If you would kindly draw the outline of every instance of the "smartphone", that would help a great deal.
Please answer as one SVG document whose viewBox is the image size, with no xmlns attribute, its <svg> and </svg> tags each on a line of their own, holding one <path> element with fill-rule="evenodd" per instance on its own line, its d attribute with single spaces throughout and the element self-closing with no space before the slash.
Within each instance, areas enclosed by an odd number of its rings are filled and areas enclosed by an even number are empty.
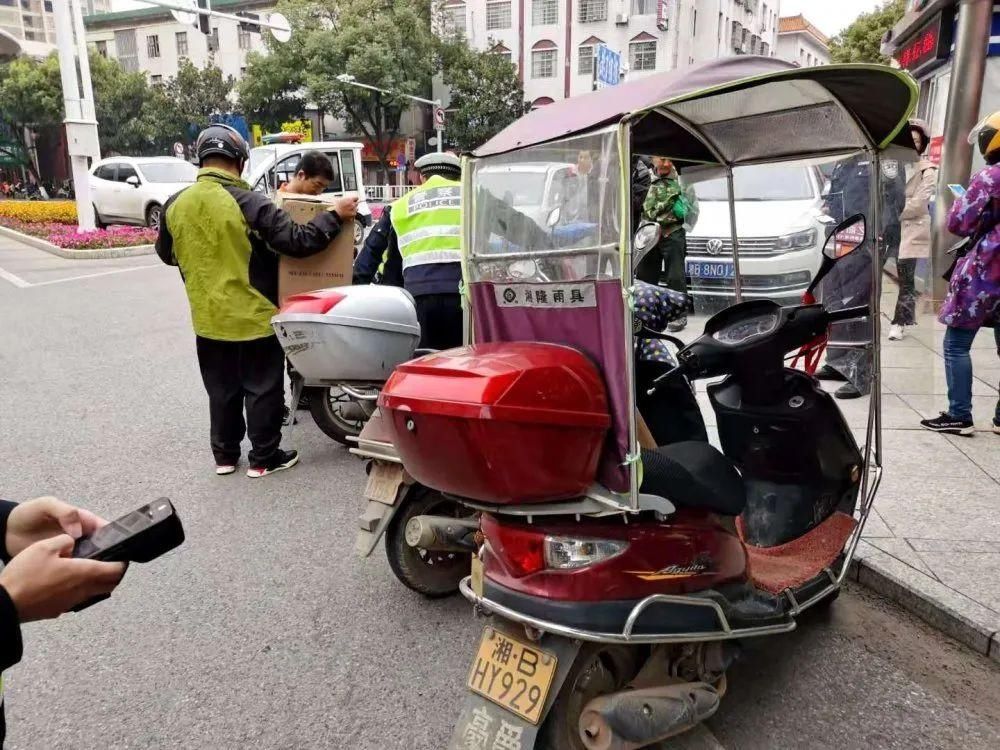
<svg viewBox="0 0 1000 750">
<path fill-rule="evenodd" d="M 168 498 L 162 498 L 129 513 L 99 529 L 94 534 L 79 538 L 74 545 L 73 557 L 112 562 L 148 562 L 179 546 L 184 540 L 184 532 L 180 519 Z"/>
<path fill-rule="evenodd" d="M 953 194 L 956 198 L 962 198 L 967 193 L 966 188 L 961 185 L 957 184 L 949 184 L 948 187 Z"/>
</svg>

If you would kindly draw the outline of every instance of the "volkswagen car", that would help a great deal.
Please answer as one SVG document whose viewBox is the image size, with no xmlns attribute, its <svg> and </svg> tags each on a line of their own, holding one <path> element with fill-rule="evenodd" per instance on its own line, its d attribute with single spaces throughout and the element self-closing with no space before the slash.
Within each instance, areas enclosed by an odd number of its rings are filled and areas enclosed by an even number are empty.
<svg viewBox="0 0 1000 750">
<path fill-rule="evenodd" d="M 824 181 L 821 172 L 815 166 L 800 164 L 743 166 L 734 170 L 737 233 L 740 247 L 740 271 L 744 299 L 767 298 L 782 302 L 798 302 L 820 265 L 825 234 L 822 216 Z M 727 179 L 721 178 L 696 183 L 694 187 L 700 206 L 698 222 L 688 235 L 686 269 L 690 291 L 697 307 L 710 309 L 731 304 L 734 288 L 735 265 L 733 261 Z"/>
</svg>

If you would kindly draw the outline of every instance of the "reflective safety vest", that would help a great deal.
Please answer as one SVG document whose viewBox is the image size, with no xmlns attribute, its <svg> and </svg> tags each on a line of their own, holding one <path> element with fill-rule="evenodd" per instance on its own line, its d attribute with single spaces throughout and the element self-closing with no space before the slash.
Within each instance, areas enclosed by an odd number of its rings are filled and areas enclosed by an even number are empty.
<svg viewBox="0 0 1000 750">
<path fill-rule="evenodd" d="M 392 204 L 390 219 L 397 238 L 401 256 L 405 288 L 414 295 L 458 293 L 461 280 L 461 183 L 438 176 L 434 176 Z"/>
</svg>

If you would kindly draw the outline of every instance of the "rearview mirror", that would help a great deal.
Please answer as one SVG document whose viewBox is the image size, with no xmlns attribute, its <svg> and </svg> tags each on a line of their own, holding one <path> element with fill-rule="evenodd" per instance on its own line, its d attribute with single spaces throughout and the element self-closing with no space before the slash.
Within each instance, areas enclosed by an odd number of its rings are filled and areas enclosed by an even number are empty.
<svg viewBox="0 0 1000 750">
<path fill-rule="evenodd" d="M 555 207 L 549 214 L 547 218 L 547 226 L 551 228 L 556 226 L 559 222 L 561 217 L 561 207 Z"/>
<path fill-rule="evenodd" d="M 633 267 L 636 267 L 649 251 L 655 248 L 661 237 L 661 230 L 658 224 L 651 222 L 642 222 L 634 235 L 633 246 Z"/>
<path fill-rule="evenodd" d="M 136 188 L 140 186 L 140 181 L 138 177 L 134 175 L 127 177 L 126 182 Z"/>
<path fill-rule="evenodd" d="M 832 260 L 837 260 L 849 254 L 864 243 L 866 236 L 866 221 L 863 214 L 857 214 L 849 217 L 839 224 L 827 238 L 823 251 L 824 256 Z"/>
<path fill-rule="evenodd" d="M 821 197 L 825 198 L 829 196 L 832 188 L 832 183 L 829 179 L 825 179 L 823 185 L 821 193 Z"/>
</svg>

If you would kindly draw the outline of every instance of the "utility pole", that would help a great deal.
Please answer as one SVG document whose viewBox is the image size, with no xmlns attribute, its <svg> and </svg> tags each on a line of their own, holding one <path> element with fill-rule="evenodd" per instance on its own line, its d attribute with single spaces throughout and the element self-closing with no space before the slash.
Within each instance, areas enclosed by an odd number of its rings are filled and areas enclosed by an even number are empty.
<svg viewBox="0 0 1000 750">
<path fill-rule="evenodd" d="M 951 258 L 946 252 L 955 240 L 947 229 L 947 215 L 954 200 L 948 184 L 966 184 L 971 172 L 973 148 L 966 137 L 979 120 L 986 62 L 991 32 L 994 0 L 959 0 L 957 28 L 945 122 L 946 124 L 935 206 L 935 233 L 932 256 L 931 272 L 934 302 L 942 301 L 947 293 L 948 283 L 941 277 L 950 264 Z"/>
<path fill-rule="evenodd" d="M 53 0 L 54 18 L 65 114 L 64 123 L 74 185 L 79 231 L 92 231 L 95 227 L 95 219 L 89 184 L 89 159 L 101 159 L 88 55 L 79 0 Z M 79 62 L 79 78 L 77 68 Z"/>
</svg>

